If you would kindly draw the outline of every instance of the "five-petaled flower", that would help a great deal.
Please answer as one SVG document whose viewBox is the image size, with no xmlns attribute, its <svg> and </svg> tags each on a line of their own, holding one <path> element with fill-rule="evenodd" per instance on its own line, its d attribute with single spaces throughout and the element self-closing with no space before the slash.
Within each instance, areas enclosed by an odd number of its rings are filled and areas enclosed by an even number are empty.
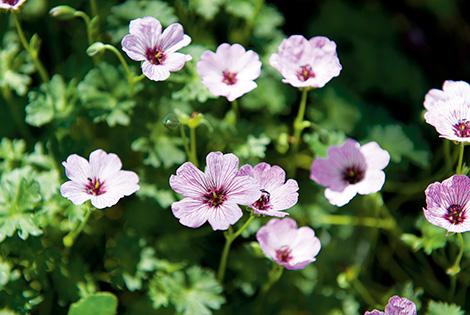
<svg viewBox="0 0 470 315">
<path fill-rule="evenodd" d="M 145 17 L 132 20 L 129 27 L 129 34 L 124 37 L 122 41 L 122 47 L 129 57 L 136 61 L 143 61 L 142 66 L 142 70 L 145 76 L 154 81 L 161 81 L 165 80 L 170 76 L 170 72 L 180 71 L 185 63 L 191 59 L 190 55 L 175 52 L 191 43 L 191 38 L 184 34 L 183 28 L 180 24 L 176 23 L 169 25 L 162 33 L 162 27 L 159 21 L 152 17 Z"/>
<path fill-rule="evenodd" d="M 302 269 L 310 263 L 315 261 L 318 254 L 321 248 L 320 240 L 315 235 L 314 230 L 309 227 L 302 227 L 298 228 L 296 222 L 292 219 L 287 218 L 283 219 L 272 219 L 264 226 L 259 229 L 256 235 L 258 241 L 264 254 L 274 260 L 277 264 L 281 265 L 290 270 Z"/>
<path fill-rule="evenodd" d="M 392 296 L 389 300 L 383 312 L 376 310 L 365 312 L 365 315 L 417 315 L 416 304 L 411 301 L 405 298 L 397 296 Z"/>
<path fill-rule="evenodd" d="M 12 10 L 16 10 L 20 8 L 26 1 L 27 0 L 0 0 L 0 9 Z"/>
<path fill-rule="evenodd" d="M 243 176 L 239 175 L 239 159 L 233 154 L 223 154 L 219 152 L 210 152 L 206 158 L 206 168 L 204 173 L 197 168 L 190 162 L 186 162 L 177 169 L 176 174 L 170 177 L 170 186 L 176 192 L 186 197 L 180 201 L 174 202 L 171 207 L 173 213 L 183 225 L 194 228 L 201 227 L 207 220 L 214 230 L 226 230 L 231 225 L 235 224 L 242 216 L 242 211 L 238 205 L 250 205 L 260 198 L 261 193 L 260 189 L 255 180 L 248 176 Z"/>
<path fill-rule="evenodd" d="M 99 209 L 114 206 L 123 196 L 128 196 L 136 192 L 139 188 L 139 178 L 135 172 L 121 170 L 122 166 L 121 161 L 117 155 L 112 153 L 107 154 L 104 150 L 98 149 L 91 153 L 88 161 L 82 157 L 75 154 L 70 155 L 67 160 L 62 163 L 65 168 L 66 175 L 70 180 L 61 185 L 60 191 L 62 195 L 78 206 L 90 199 L 93 206 Z"/>
<path fill-rule="evenodd" d="M 293 35 L 283 41 L 279 47 L 277 52 L 270 56 L 270 64 L 282 74 L 283 78 L 283 82 L 299 88 L 306 87 L 321 88 L 334 77 L 338 76 L 342 68 L 336 53 L 336 43 L 325 37 L 320 36 L 314 37 L 309 40 L 300 35 Z"/>
<path fill-rule="evenodd" d="M 214 95 L 226 97 L 230 102 L 249 92 L 257 87 L 257 84 L 253 81 L 259 77 L 261 69 L 261 64 L 258 54 L 250 50 L 246 52 L 245 48 L 238 44 L 231 45 L 224 43 L 217 48 L 216 52 L 208 51 L 204 52 L 197 64 L 197 70 L 201 78 L 202 82 Z"/>
<path fill-rule="evenodd" d="M 444 81 L 443 90 L 432 89 L 428 92 L 425 98 L 424 104 L 426 111 L 424 117 L 426 122 L 434 126 L 441 137 L 451 140 L 461 142 L 470 142 L 470 86 L 467 82 L 461 81 Z"/>
<path fill-rule="evenodd" d="M 298 202 L 298 190 L 299 188 L 296 180 L 290 179 L 285 181 L 286 173 L 280 166 L 272 166 L 264 162 L 257 164 L 254 168 L 250 165 L 245 165 L 240 168 L 240 175 L 247 175 L 255 179 L 259 186 L 261 191 L 261 197 L 250 206 L 256 214 L 271 216 L 283 217 L 289 214 L 283 211 L 292 207 Z"/>
<path fill-rule="evenodd" d="M 343 145 L 330 147 L 328 151 L 328 158 L 316 158 L 312 164 L 310 178 L 319 184 L 327 188 L 325 191 L 325 196 L 331 204 L 338 206 L 342 206 L 346 204 L 358 193 L 364 195 L 370 194 L 379 191 L 382 187 L 385 181 L 385 174 L 383 170 L 388 164 L 391 156 L 375 142 L 371 142 L 362 146 L 357 142 L 349 138 Z"/>
<path fill-rule="evenodd" d="M 431 223 L 437 226 L 444 228 L 450 232 L 463 232 L 470 231 L 470 177 L 463 175 L 454 175 L 441 183 L 437 182 L 429 185 L 425 192 L 426 196 L 426 202 L 427 206 L 423 209 L 426 219 Z"/>
</svg>

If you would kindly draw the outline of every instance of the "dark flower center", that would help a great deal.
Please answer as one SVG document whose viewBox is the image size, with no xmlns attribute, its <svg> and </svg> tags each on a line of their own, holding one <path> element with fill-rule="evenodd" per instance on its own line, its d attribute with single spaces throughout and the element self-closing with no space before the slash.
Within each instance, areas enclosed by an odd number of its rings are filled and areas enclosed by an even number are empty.
<svg viewBox="0 0 470 315">
<path fill-rule="evenodd" d="M 227 71 L 229 70 L 225 70 L 224 72 L 223 70 L 223 78 L 222 82 L 228 85 L 233 85 L 237 83 L 237 74 L 233 72 Z"/>
<path fill-rule="evenodd" d="M 300 67 L 300 68 L 297 72 L 297 76 L 299 80 L 303 81 L 307 81 L 307 80 L 316 76 L 311 66 L 309 65 L 304 65 Z"/>
<path fill-rule="evenodd" d="M 227 197 L 226 192 L 222 189 L 213 189 L 209 191 L 204 195 L 205 202 L 211 207 L 212 207 L 216 208 L 220 206 L 226 201 Z"/>
<path fill-rule="evenodd" d="M 281 262 L 286 263 L 288 263 L 292 258 L 293 260 L 292 254 L 291 256 L 292 250 L 288 247 L 290 246 L 282 246 L 281 248 L 276 250 L 275 255 L 276 253 L 276 259 Z"/>
<path fill-rule="evenodd" d="M 358 166 L 352 166 L 345 168 L 342 174 L 343 178 L 343 180 L 350 184 L 355 184 L 363 180 L 365 175 L 365 173 L 363 169 Z"/>
<path fill-rule="evenodd" d="M 97 196 L 98 196 L 106 192 L 104 185 L 104 182 L 96 178 L 90 179 L 92 178 L 88 178 L 88 182 L 85 187 L 85 192 L 92 195 Z"/>
<path fill-rule="evenodd" d="M 151 63 L 155 65 L 162 65 L 166 58 L 166 55 L 162 49 L 158 47 L 153 47 L 155 48 L 147 48 L 146 53 L 146 59 Z"/>
<path fill-rule="evenodd" d="M 447 212 L 444 217 L 446 219 L 452 224 L 456 225 L 460 224 L 464 222 L 466 218 L 466 213 L 463 209 L 463 206 L 455 204 L 448 206 Z"/>
<path fill-rule="evenodd" d="M 470 121 L 468 121 L 464 119 L 463 119 L 458 122 L 459 123 L 454 124 L 452 128 L 453 128 L 454 133 L 459 137 L 470 137 Z"/>
<path fill-rule="evenodd" d="M 20 0 L 2 0 L 3 3 L 13 6 L 17 4 L 19 1 Z"/>
<path fill-rule="evenodd" d="M 272 207 L 270 204 L 270 193 L 263 189 L 261 189 L 262 194 L 260 198 L 253 204 L 253 207 L 257 209 L 258 210 L 265 211 L 271 209 Z"/>
</svg>

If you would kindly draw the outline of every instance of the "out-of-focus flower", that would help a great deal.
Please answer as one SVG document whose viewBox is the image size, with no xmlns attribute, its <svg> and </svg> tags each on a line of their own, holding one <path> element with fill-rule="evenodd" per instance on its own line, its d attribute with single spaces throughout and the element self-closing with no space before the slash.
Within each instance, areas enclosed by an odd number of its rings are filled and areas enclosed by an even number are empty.
<svg viewBox="0 0 470 315">
<path fill-rule="evenodd" d="M 139 178 L 135 172 L 121 170 L 122 166 L 121 161 L 117 155 L 112 153 L 108 154 L 104 151 L 100 149 L 92 152 L 89 157 L 89 161 L 80 156 L 73 154 L 68 157 L 66 161 L 62 163 L 65 168 L 66 175 L 70 180 L 61 185 L 60 191 L 62 195 L 78 206 L 90 199 L 93 206 L 99 209 L 114 206 L 122 197 L 131 195 L 139 189 Z"/>
<path fill-rule="evenodd" d="M 246 52 L 245 48 L 238 44 L 231 45 L 224 43 L 217 48 L 216 52 L 208 51 L 204 52 L 197 64 L 197 70 L 203 83 L 214 95 L 226 97 L 229 101 L 233 101 L 257 87 L 257 84 L 253 81 L 259 77 L 261 69 L 261 63 L 258 54 L 250 50 Z"/>
<path fill-rule="evenodd" d="M 444 82 L 442 90 L 436 89 L 432 89 L 426 94 L 424 103 L 424 107 L 428 110 L 437 107 L 441 106 L 445 106 L 446 102 L 455 98 L 462 98 L 466 100 L 467 104 L 470 104 L 470 86 L 467 82 L 463 81 L 454 81 L 448 80 Z"/>
<path fill-rule="evenodd" d="M 25 0 L 0 0 L 0 9 L 13 10 L 17 10 L 27 1 Z"/>
<path fill-rule="evenodd" d="M 259 186 L 261 191 L 261 197 L 250 206 L 254 211 L 254 213 L 263 215 L 281 217 L 288 215 L 289 214 L 283 211 L 292 207 L 298 202 L 298 190 L 299 188 L 296 180 L 290 179 L 285 182 L 286 173 L 280 166 L 272 166 L 264 162 L 258 164 L 254 167 L 247 165 L 242 166 L 239 175 L 247 175 L 255 179 Z"/>
<path fill-rule="evenodd" d="M 389 300 L 384 312 L 376 310 L 370 311 L 365 313 L 364 315 L 417 315 L 416 304 L 411 301 L 405 298 L 397 296 L 392 296 Z"/>
<path fill-rule="evenodd" d="M 309 227 L 303 227 L 297 228 L 297 223 L 292 219 L 287 218 L 283 219 L 272 219 L 264 226 L 259 229 L 256 235 L 258 241 L 264 253 L 278 264 L 283 266 L 287 269 L 293 270 L 302 269 L 310 263 L 315 261 L 318 254 L 321 248 L 320 240 L 315 235 L 314 230 Z"/>
<path fill-rule="evenodd" d="M 191 60 L 191 56 L 176 52 L 178 50 L 186 46 L 191 42 L 191 38 L 184 34 L 183 28 L 180 24 L 176 23 L 169 25 L 162 33 L 162 27 L 159 21 L 152 17 L 145 17 L 132 20 L 129 27 L 129 34 L 124 37 L 122 41 L 122 47 L 129 57 L 136 61 L 143 61 L 142 66 L 142 70 L 145 76 L 154 81 L 161 81 L 165 80 L 170 76 L 170 72 L 179 71 L 187 61 Z"/>
<path fill-rule="evenodd" d="M 444 228 L 450 232 L 463 232 L 470 231 L 470 220 L 469 216 L 470 206 L 470 177 L 463 175 L 454 175 L 441 183 L 437 182 L 429 185 L 425 192 L 426 196 L 426 207 L 423 211 L 426 218 L 429 222 L 437 226 Z"/>
<path fill-rule="evenodd" d="M 390 158 L 389 153 L 381 148 L 376 142 L 371 142 L 362 146 L 357 142 L 349 138 L 342 146 L 334 146 L 328 149 L 328 158 L 323 158 L 315 159 L 312 164 L 310 178 L 319 184 L 327 188 L 325 191 L 325 196 L 331 204 L 338 206 L 342 206 L 346 204 L 358 193 L 364 195 L 370 194 L 379 191 L 382 187 L 385 181 L 385 174 L 382 170 L 388 165 Z"/>
<path fill-rule="evenodd" d="M 299 88 L 306 87 L 321 88 L 334 77 L 338 76 L 342 68 L 336 53 L 336 43 L 325 37 L 320 36 L 314 37 L 309 40 L 300 35 L 293 35 L 283 41 L 279 47 L 277 52 L 270 56 L 270 64 L 280 72 L 283 77 L 283 82 Z"/>
<path fill-rule="evenodd" d="M 226 230 L 231 225 L 235 224 L 242 216 L 242 211 L 238 205 L 249 205 L 258 200 L 261 194 L 259 187 L 253 178 L 246 176 L 240 176 L 238 167 L 239 165 L 239 159 L 233 154 L 223 154 L 219 152 L 210 152 L 206 158 L 206 168 L 204 174 L 190 162 L 186 162 L 177 169 L 176 174 L 170 177 L 170 185 L 174 191 L 184 196 L 185 198 L 172 204 L 172 209 L 173 213 L 183 225 L 194 228 L 201 227 L 207 220 L 214 230 Z"/>
</svg>

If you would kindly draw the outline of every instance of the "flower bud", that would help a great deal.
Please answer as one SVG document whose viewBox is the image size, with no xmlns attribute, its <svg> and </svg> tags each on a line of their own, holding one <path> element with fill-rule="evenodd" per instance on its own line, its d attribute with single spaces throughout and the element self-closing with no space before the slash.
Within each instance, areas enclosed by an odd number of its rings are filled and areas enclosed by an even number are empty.
<svg viewBox="0 0 470 315">
<path fill-rule="evenodd" d="M 105 44 L 104 44 L 101 42 L 94 42 L 87 50 L 87 54 L 92 57 L 93 56 L 94 56 L 105 49 Z"/>
<path fill-rule="evenodd" d="M 68 20 L 74 18 L 77 11 L 73 8 L 69 6 L 63 5 L 62 5 L 52 8 L 49 12 L 50 15 L 61 20 Z"/>
</svg>

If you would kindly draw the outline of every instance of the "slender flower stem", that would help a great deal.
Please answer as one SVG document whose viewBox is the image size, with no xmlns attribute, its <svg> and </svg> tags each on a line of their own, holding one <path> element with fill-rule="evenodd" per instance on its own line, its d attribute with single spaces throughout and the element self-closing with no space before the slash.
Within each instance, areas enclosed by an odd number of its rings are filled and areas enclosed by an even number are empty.
<svg viewBox="0 0 470 315">
<path fill-rule="evenodd" d="M 270 289 L 281 277 L 285 268 L 278 264 L 274 262 L 273 261 L 273 266 L 269 273 L 268 278 L 268 280 L 262 288 L 261 290 L 261 294 L 263 295 L 267 294 L 267 293 Z"/>
<path fill-rule="evenodd" d="M 232 101 L 232 110 L 234 114 L 234 125 L 236 125 L 238 119 L 239 113 L 239 107 L 238 102 L 236 99 Z"/>
<path fill-rule="evenodd" d="M 198 166 L 197 151 L 197 142 L 196 131 L 196 127 L 190 127 L 190 160 L 196 167 Z"/>
<path fill-rule="evenodd" d="M 191 153 L 186 134 L 184 127 L 184 125 L 180 123 L 180 133 L 187 158 L 189 161 L 191 158 Z"/>
<path fill-rule="evenodd" d="M 90 46 L 94 41 L 92 34 L 91 23 L 90 17 L 86 14 L 87 13 L 80 11 L 78 11 L 74 13 L 74 16 L 81 18 L 85 22 L 86 26 L 87 35 L 88 43 Z"/>
<path fill-rule="evenodd" d="M 456 169 L 456 173 L 459 174 L 463 174 L 463 165 L 464 147 L 465 146 L 464 142 L 461 142 L 460 145 L 459 157 L 458 164 Z"/>
<path fill-rule="evenodd" d="M 241 235 L 242 232 L 248 228 L 248 227 L 254 219 L 255 217 L 252 213 L 248 219 L 243 225 L 242 227 L 235 232 L 233 232 L 230 228 L 224 235 L 226 239 L 226 240 L 222 253 L 217 275 L 217 278 L 220 283 L 222 283 L 225 275 L 225 272 L 231 245 L 236 238 Z"/>
<path fill-rule="evenodd" d="M 94 17 L 98 16 L 98 13 L 96 0 L 90 0 L 90 5 L 92 16 Z"/>
<path fill-rule="evenodd" d="M 72 247 L 76 238 L 82 231 L 86 225 L 92 211 L 92 207 L 88 204 L 87 203 L 84 207 L 84 218 L 76 228 L 70 232 L 63 238 L 63 242 L 66 247 Z"/>
<path fill-rule="evenodd" d="M 296 156 L 298 152 L 301 139 L 301 134 L 303 129 L 305 128 L 304 119 L 306 109 L 306 105 L 308 92 L 309 88 L 303 88 L 302 91 L 301 99 L 298 112 L 293 124 L 294 134 L 292 142 L 292 153 L 293 159 L 290 170 L 291 176 L 295 176 L 296 168 Z"/>
<path fill-rule="evenodd" d="M 30 45 L 26 38 L 20 22 L 18 17 L 16 13 L 12 14 L 14 20 L 18 35 L 21 43 L 24 49 L 27 51 L 31 58 L 35 67 L 44 83 L 49 81 L 49 76 L 45 68 L 42 63 L 38 57 L 39 52 L 34 50 Z"/>
<path fill-rule="evenodd" d="M 451 284 L 450 297 L 453 297 L 455 293 L 457 277 L 458 274 L 461 270 L 460 265 L 464 252 L 465 247 L 464 243 L 464 239 L 462 235 L 462 233 L 457 233 L 457 237 L 459 242 L 459 248 L 460 246 L 459 252 L 454 263 L 451 267 L 447 269 L 447 274 L 449 274 L 451 278 Z"/>
<path fill-rule="evenodd" d="M 107 44 L 106 43 L 103 47 L 108 50 L 114 53 L 120 62 L 124 69 L 127 75 L 127 79 L 132 89 L 133 87 L 137 81 L 136 79 L 136 75 L 131 71 L 128 65 L 128 64 L 122 54 L 114 46 Z"/>
<path fill-rule="evenodd" d="M 395 224 L 394 220 L 390 219 L 384 219 L 372 217 L 361 217 L 346 215 L 323 215 L 318 218 L 316 222 L 323 224 L 340 225 L 348 225 L 348 226 L 352 225 L 389 230 L 393 230 L 395 228 Z"/>
</svg>

